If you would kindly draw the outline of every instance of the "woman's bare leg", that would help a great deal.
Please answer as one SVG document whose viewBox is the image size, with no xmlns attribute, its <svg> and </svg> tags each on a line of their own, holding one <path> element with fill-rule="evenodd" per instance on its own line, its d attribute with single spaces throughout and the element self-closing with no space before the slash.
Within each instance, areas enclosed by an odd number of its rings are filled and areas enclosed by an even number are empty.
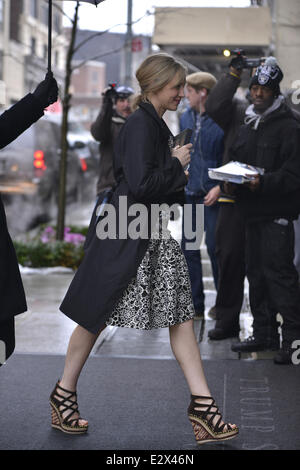
<svg viewBox="0 0 300 470">
<path fill-rule="evenodd" d="M 171 348 L 183 372 L 188 384 L 191 394 L 194 395 L 206 397 L 210 397 L 211 395 L 204 373 L 200 352 L 194 331 L 193 320 L 188 321 L 180 324 L 174 325 L 169 328 Z M 209 401 L 196 399 L 196 402 L 209 404 Z M 195 408 L 200 410 L 202 408 Z"/>
<path fill-rule="evenodd" d="M 79 377 L 83 367 L 86 362 L 93 347 L 99 335 L 105 328 L 105 326 L 96 334 L 91 333 L 82 327 L 78 325 L 74 330 L 69 341 L 69 343 L 65 361 L 65 365 L 62 377 L 59 383 L 61 387 L 72 392 L 76 390 Z M 79 419 L 79 426 L 84 426 L 88 424 L 87 420 Z M 67 396 L 62 390 L 60 394 Z M 71 417 L 76 419 L 76 413 Z M 70 404 L 68 401 L 66 404 Z"/>
<path fill-rule="evenodd" d="M 65 365 L 62 377 L 59 384 L 64 388 L 71 391 L 75 391 L 77 386 L 78 379 L 82 369 L 87 360 L 92 349 L 99 335 L 105 328 L 105 325 L 97 334 L 93 334 L 84 328 L 78 325 L 74 330 L 71 336 L 69 343 L 65 361 Z"/>
<path fill-rule="evenodd" d="M 211 396 L 210 391 L 205 376 L 200 353 L 193 326 L 193 320 L 189 320 L 189 321 L 171 326 L 169 329 L 170 335 L 170 341 L 172 350 L 184 374 L 188 384 L 191 394 L 205 396 Z"/>
</svg>

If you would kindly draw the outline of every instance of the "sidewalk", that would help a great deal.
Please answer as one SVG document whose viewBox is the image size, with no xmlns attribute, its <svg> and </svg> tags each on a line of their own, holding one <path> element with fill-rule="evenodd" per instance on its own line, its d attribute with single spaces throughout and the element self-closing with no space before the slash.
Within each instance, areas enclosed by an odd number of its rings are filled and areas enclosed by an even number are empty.
<svg viewBox="0 0 300 470">
<path fill-rule="evenodd" d="M 186 414 L 189 398 L 189 392 L 181 371 L 170 348 L 168 329 L 145 331 L 123 328 L 108 327 L 99 337 L 84 368 L 78 386 L 81 414 L 91 422 L 91 428 L 87 436 L 68 436 L 51 429 L 49 425 L 50 413 L 48 399 L 51 389 L 62 371 L 69 338 L 75 326 L 74 322 L 60 312 L 59 307 L 74 274 L 68 269 L 30 271 L 21 269 L 29 311 L 16 317 L 16 349 L 14 354 L 0 370 L 1 382 L 6 385 L 0 388 L 0 403 L 10 403 L 1 411 L 0 449 L 116 449 L 120 450 L 141 449 L 160 449 L 198 451 Z M 216 293 L 213 284 L 210 266 L 204 245 L 202 246 L 203 266 L 206 301 L 205 320 L 195 320 L 194 325 L 209 385 L 225 419 L 237 423 L 240 429 L 240 435 L 229 443 L 205 444 L 203 450 L 282 449 L 299 449 L 300 419 L 300 395 L 293 392 L 293 400 L 289 400 L 292 390 L 296 391 L 300 376 L 300 368 L 293 366 L 275 366 L 272 360 L 273 353 L 268 352 L 245 355 L 241 359 L 230 348 L 233 339 L 215 342 L 208 339 L 207 332 L 215 324 L 206 313 L 214 305 Z M 251 332 L 251 316 L 248 310 L 247 287 L 245 282 L 245 300 L 240 320 L 243 337 Z M 170 225 L 173 236 L 178 239 L 179 223 L 175 222 Z"/>
<path fill-rule="evenodd" d="M 59 306 L 74 275 L 73 271 L 64 268 L 32 270 L 21 268 L 21 272 L 27 299 L 28 311 L 16 317 L 16 353 L 65 354 L 70 336 L 76 324 L 59 311 Z M 166 359 L 173 359 L 173 354 L 170 347 L 168 329 L 163 329 L 151 331 L 142 331 L 124 328 L 108 327 L 99 336 L 91 355 L 138 357 L 152 357 Z M 212 276 L 210 262 L 207 255 L 205 245 L 201 245 L 206 304 L 204 321 L 195 321 L 195 330 L 200 343 L 203 357 L 208 359 L 225 358 L 238 359 L 238 355 L 230 351 L 231 340 L 212 342 L 207 337 L 207 331 L 213 327 L 214 323 L 206 314 L 215 302 L 216 293 Z M 89 223 L 90 216 L 93 206 L 89 203 L 80 213 L 75 206 L 68 214 L 66 224 L 84 225 Z M 247 336 L 251 330 L 251 324 L 252 318 L 248 311 L 247 292 L 248 286 L 245 282 L 245 300 L 241 317 L 242 336 Z M 179 241 L 181 234 L 181 219 L 168 223 L 173 237 Z"/>
</svg>

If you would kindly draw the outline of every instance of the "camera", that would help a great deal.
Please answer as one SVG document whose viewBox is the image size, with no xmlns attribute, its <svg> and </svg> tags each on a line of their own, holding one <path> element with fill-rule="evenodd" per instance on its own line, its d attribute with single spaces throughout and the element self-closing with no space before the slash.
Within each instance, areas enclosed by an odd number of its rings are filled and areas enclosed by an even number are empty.
<svg viewBox="0 0 300 470">
<path fill-rule="evenodd" d="M 116 99 L 118 94 L 116 90 L 117 86 L 117 84 L 115 83 L 109 83 L 107 88 L 105 92 L 105 95 L 107 98 Z"/>
<path fill-rule="evenodd" d="M 254 58 L 250 59 L 245 57 L 245 53 L 244 50 L 240 49 L 236 49 L 232 51 L 230 51 L 231 53 L 237 55 L 231 60 L 230 65 L 237 69 L 251 69 L 259 67 L 265 60 L 265 58 Z"/>
</svg>

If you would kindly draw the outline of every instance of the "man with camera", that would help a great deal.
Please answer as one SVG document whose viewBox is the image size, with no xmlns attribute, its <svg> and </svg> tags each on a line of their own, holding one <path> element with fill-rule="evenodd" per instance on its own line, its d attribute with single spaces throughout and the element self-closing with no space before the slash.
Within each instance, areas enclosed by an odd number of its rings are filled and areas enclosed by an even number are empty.
<svg viewBox="0 0 300 470">
<path fill-rule="evenodd" d="M 97 196 L 114 187 L 115 181 L 113 167 L 113 159 L 114 145 L 121 128 L 132 111 L 129 100 L 130 96 L 134 93 L 132 88 L 125 86 L 116 87 L 113 83 L 102 93 L 103 101 L 101 110 L 95 121 L 91 127 L 91 133 L 94 138 L 100 142 L 99 149 L 100 153 L 99 176 L 97 183 Z"/>
<path fill-rule="evenodd" d="M 232 350 L 238 352 L 249 352 L 263 350 L 268 348 L 277 349 L 279 342 L 276 319 L 276 312 L 280 313 L 283 319 L 282 332 L 282 347 L 274 358 L 275 364 L 291 364 L 293 342 L 300 338 L 300 295 L 298 285 L 298 275 L 293 263 L 294 251 L 294 235 L 293 222 L 298 216 L 300 209 L 300 126 L 292 112 L 286 104 L 280 90 L 280 83 L 284 75 L 274 59 L 269 57 L 263 65 L 259 66 L 249 84 L 252 105 L 246 108 L 244 123 L 239 129 L 237 136 L 229 152 L 229 158 L 265 169 L 264 175 L 257 174 L 253 180 L 246 184 L 229 186 L 225 188 L 229 194 L 235 193 L 237 197 L 237 207 L 245 220 L 246 234 L 246 265 L 249 288 L 250 305 L 253 317 L 253 335 L 245 340 L 232 345 Z"/>
<path fill-rule="evenodd" d="M 239 335 L 240 328 L 239 323 L 239 315 L 242 307 L 244 295 L 245 263 L 245 224 L 237 208 L 234 195 L 228 195 L 223 190 L 219 198 L 219 210 L 216 228 L 216 253 L 218 264 L 218 288 L 215 306 L 216 316 L 216 323 L 214 328 L 207 333 L 211 340 L 221 340 Z M 245 66 L 244 55 L 239 55 L 230 61 L 229 72 L 223 75 L 211 91 L 206 102 L 206 110 L 208 114 L 224 131 L 224 147 L 223 164 L 229 163 L 230 159 L 229 150 L 236 138 L 239 129 L 243 122 L 246 109 L 249 104 L 246 99 L 237 98 L 235 94 L 241 82 L 241 76 Z"/>
</svg>

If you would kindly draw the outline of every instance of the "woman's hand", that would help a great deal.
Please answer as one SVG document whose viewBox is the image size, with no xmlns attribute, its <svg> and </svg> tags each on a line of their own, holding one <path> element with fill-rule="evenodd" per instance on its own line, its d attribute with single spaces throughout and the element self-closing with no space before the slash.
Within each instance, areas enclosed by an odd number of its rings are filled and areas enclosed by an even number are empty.
<svg viewBox="0 0 300 470">
<path fill-rule="evenodd" d="M 217 186 L 213 187 L 206 195 L 204 199 L 204 205 L 207 206 L 211 206 L 216 203 L 219 197 L 221 192 L 220 187 L 218 184 Z"/>
<path fill-rule="evenodd" d="M 172 151 L 172 156 L 178 159 L 180 162 L 183 168 L 187 166 L 189 163 L 191 158 L 190 155 L 192 147 L 192 144 L 190 143 L 180 147 L 179 146 L 175 147 Z"/>
</svg>

